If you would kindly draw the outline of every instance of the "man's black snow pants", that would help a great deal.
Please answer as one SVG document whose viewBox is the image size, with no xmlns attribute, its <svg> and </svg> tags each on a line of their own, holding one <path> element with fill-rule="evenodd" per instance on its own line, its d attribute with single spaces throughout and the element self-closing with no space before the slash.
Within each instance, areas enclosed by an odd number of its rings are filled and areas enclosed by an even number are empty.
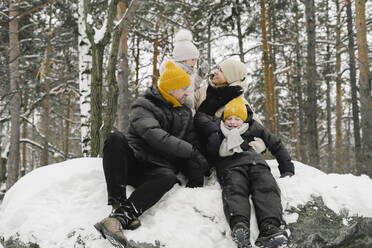
<svg viewBox="0 0 372 248">
<path fill-rule="evenodd" d="M 250 213 L 251 207 L 249 201 L 249 196 L 251 195 L 257 219 L 258 226 L 260 226 L 262 222 L 269 218 L 277 220 L 278 224 L 282 222 L 282 208 L 279 188 L 267 165 L 254 164 L 256 165 L 247 165 L 230 168 L 219 172 L 218 178 L 222 187 L 222 196 L 225 216 L 231 228 L 238 222 L 246 222 L 249 227 L 250 221 Z"/>
<path fill-rule="evenodd" d="M 176 174 L 172 169 L 163 167 L 158 167 L 149 163 L 139 162 L 135 157 L 133 151 L 128 144 L 127 139 L 123 133 L 119 132 L 114 132 L 109 135 L 104 144 L 103 153 L 103 165 L 108 194 L 108 204 L 110 205 L 127 199 L 126 192 L 126 186 L 131 185 L 135 187 L 134 191 L 127 200 L 132 202 L 137 209 L 142 212 L 148 209 L 160 200 L 163 195 L 170 190 L 177 181 Z"/>
</svg>

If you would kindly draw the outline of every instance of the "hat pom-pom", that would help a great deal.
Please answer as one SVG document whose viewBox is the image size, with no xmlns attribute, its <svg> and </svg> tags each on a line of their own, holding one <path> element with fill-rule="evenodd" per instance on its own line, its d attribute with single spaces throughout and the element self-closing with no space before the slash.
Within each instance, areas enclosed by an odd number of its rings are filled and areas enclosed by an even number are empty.
<svg viewBox="0 0 372 248">
<path fill-rule="evenodd" d="M 168 61 L 165 66 L 165 68 L 169 70 L 169 69 L 173 69 L 175 66 L 175 65 L 172 61 Z"/>
<path fill-rule="evenodd" d="M 178 31 L 175 36 L 175 42 L 192 41 L 192 34 L 189 30 L 183 29 L 182 29 Z"/>
</svg>

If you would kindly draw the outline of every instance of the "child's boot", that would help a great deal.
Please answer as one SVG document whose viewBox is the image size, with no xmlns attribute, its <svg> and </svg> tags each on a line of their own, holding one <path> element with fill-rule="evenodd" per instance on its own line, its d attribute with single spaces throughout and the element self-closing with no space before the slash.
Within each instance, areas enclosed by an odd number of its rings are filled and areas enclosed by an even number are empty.
<svg viewBox="0 0 372 248">
<path fill-rule="evenodd" d="M 250 230 L 246 223 L 242 222 L 238 222 L 233 228 L 231 233 L 233 241 L 237 243 L 238 247 L 239 248 L 250 248 L 252 247 L 250 243 Z"/>
</svg>

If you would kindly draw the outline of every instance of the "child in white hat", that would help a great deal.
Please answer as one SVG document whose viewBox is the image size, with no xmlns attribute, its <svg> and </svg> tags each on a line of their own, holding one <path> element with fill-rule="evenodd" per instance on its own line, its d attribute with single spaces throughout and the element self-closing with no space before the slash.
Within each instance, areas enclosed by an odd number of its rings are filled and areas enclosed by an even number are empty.
<svg viewBox="0 0 372 248">
<path fill-rule="evenodd" d="M 189 87 L 189 91 L 190 95 L 186 98 L 185 105 L 192 110 L 193 114 L 195 113 L 194 95 L 194 91 L 200 88 L 200 86 L 204 78 L 208 71 L 208 62 L 203 63 L 197 71 L 196 67 L 196 63 L 199 58 L 200 54 L 196 46 L 192 42 L 192 35 L 190 31 L 185 29 L 181 29 L 176 33 L 175 38 L 175 43 L 171 59 L 166 58 L 161 65 L 159 69 L 160 74 L 164 71 L 164 67 L 166 63 L 170 60 L 174 62 L 177 66 L 184 70 L 190 77 L 191 81 L 191 85 Z"/>
</svg>

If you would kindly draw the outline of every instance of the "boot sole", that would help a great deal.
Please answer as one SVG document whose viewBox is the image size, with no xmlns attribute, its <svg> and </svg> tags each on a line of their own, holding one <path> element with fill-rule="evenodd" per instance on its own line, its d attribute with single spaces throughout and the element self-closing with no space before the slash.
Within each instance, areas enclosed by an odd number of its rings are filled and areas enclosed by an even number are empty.
<svg viewBox="0 0 372 248">
<path fill-rule="evenodd" d="M 98 232 L 102 235 L 103 238 L 108 240 L 114 247 L 119 248 L 130 248 L 129 244 L 128 244 L 127 240 L 126 240 L 115 234 L 110 232 L 100 223 L 96 223 L 94 226 Z"/>
<path fill-rule="evenodd" d="M 264 238 L 258 241 L 256 241 L 255 245 L 260 248 L 288 248 L 290 247 L 289 243 L 288 238 L 285 234 L 282 234 L 274 236 Z"/>
<path fill-rule="evenodd" d="M 248 239 L 247 241 L 246 235 L 243 230 L 238 230 L 232 238 L 234 242 L 238 245 L 238 248 L 252 248 L 252 246 L 249 241 Z"/>
</svg>

